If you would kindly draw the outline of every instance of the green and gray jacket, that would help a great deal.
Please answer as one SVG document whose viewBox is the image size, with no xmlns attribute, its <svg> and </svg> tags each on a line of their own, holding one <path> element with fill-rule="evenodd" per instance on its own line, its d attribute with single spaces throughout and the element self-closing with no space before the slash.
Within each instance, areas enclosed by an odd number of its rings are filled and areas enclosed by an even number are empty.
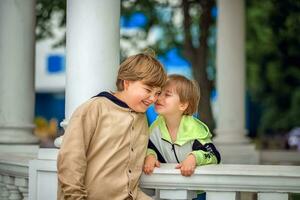
<svg viewBox="0 0 300 200">
<path fill-rule="evenodd" d="M 215 164 L 220 163 L 221 159 L 219 152 L 213 144 L 211 138 L 211 134 L 208 128 L 204 123 L 197 119 L 191 116 L 183 115 L 180 124 L 177 135 L 177 140 L 173 143 L 170 137 L 164 118 L 160 116 L 154 121 L 150 127 L 150 138 L 148 146 L 148 150 L 147 155 L 152 154 L 156 156 L 158 160 L 162 163 L 180 163 L 186 158 L 188 154 L 194 154 L 196 158 L 196 162 L 198 166 L 200 165 Z"/>
</svg>

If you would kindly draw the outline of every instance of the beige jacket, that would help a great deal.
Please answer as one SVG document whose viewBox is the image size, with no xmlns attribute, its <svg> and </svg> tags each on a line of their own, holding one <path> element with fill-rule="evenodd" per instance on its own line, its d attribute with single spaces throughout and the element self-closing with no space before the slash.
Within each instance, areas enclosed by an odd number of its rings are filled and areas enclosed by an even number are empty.
<svg viewBox="0 0 300 200">
<path fill-rule="evenodd" d="M 75 111 L 68 124 L 59 153 L 57 162 L 59 186 L 58 195 L 58 199 L 73 199 L 106 200 L 141 199 L 151 199 L 138 189 L 139 179 L 142 172 L 143 161 L 146 154 L 148 136 L 148 128 L 145 114 L 133 112 L 128 108 L 117 103 L 106 97 L 94 97 L 82 105 Z"/>
</svg>

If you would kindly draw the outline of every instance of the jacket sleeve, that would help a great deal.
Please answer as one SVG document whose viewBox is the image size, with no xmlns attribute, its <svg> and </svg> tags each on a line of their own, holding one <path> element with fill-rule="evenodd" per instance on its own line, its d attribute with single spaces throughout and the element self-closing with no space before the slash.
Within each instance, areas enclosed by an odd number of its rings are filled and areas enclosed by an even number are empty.
<svg viewBox="0 0 300 200">
<path fill-rule="evenodd" d="M 87 192 L 86 187 L 84 182 L 87 165 L 87 160 L 86 153 L 97 123 L 98 113 L 100 111 L 94 110 L 93 112 L 91 106 L 83 105 L 76 110 L 73 115 L 69 121 L 67 128 L 63 137 L 63 141 L 58 155 L 57 163 L 57 167 L 58 179 L 63 199 L 77 200 L 87 199 Z"/>
<path fill-rule="evenodd" d="M 162 163 L 166 163 L 166 161 L 155 145 L 151 140 L 152 139 L 149 139 L 147 153 L 147 155 L 154 155 L 158 161 Z"/>
<path fill-rule="evenodd" d="M 149 148 L 147 150 L 147 154 L 145 155 L 149 156 L 147 155 L 152 155 L 156 157 L 157 160 L 157 155 L 155 151 L 153 149 Z"/>
<path fill-rule="evenodd" d="M 214 145 L 210 139 L 210 138 L 207 139 L 202 141 L 196 140 L 194 141 L 192 149 L 194 150 L 191 152 L 196 158 L 196 162 L 197 166 L 203 165 L 214 164 L 219 164 L 221 161 L 221 157 L 219 152 Z"/>
</svg>

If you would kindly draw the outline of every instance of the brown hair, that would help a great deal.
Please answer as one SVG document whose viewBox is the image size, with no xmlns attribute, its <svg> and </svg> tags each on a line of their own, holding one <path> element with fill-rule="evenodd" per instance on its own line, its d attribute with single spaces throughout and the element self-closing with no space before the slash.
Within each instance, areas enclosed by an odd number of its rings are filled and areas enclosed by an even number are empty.
<svg viewBox="0 0 300 200">
<path fill-rule="evenodd" d="M 190 80 L 182 75 L 174 74 L 173 75 L 169 75 L 167 80 L 166 85 L 174 84 L 181 103 L 188 103 L 188 107 L 187 108 L 184 112 L 183 114 L 188 115 L 193 115 L 198 110 L 198 106 L 200 99 L 200 88 L 198 84 L 195 80 Z"/>
<path fill-rule="evenodd" d="M 167 78 L 166 74 L 162 65 L 154 56 L 149 53 L 139 53 L 141 54 L 134 55 L 129 57 L 122 62 L 119 69 L 116 84 L 118 91 L 122 91 L 124 89 L 123 82 L 124 80 L 137 81 L 143 81 L 143 83 L 152 87 L 162 87 L 165 83 Z"/>
</svg>

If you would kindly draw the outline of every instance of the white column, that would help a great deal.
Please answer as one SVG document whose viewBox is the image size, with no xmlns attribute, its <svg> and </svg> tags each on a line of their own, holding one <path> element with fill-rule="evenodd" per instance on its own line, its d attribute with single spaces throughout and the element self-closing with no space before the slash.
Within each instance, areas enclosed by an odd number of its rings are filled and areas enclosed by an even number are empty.
<svg viewBox="0 0 300 200">
<path fill-rule="evenodd" d="M 245 125 L 245 44 L 245 29 L 244 14 L 245 16 L 244 0 L 228 0 L 226 1 L 218 0 L 217 37 L 217 80 L 218 102 L 217 129 L 216 128 L 217 136 L 216 141 L 224 143 L 244 143 L 248 141 L 245 136 L 246 132 Z"/>
<path fill-rule="evenodd" d="M 120 0 L 90 0 L 84 2 L 80 0 L 67 0 L 67 32 L 66 65 L 67 69 L 66 88 L 66 104 L 65 119 L 62 124 L 66 125 L 74 110 L 82 103 L 103 90 L 114 90 L 117 71 L 119 64 L 119 56 L 120 42 L 119 35 L 120 29 L 119 25 L 120 15 Z M 56 160 L 58 149 L 40 149 L 38 159 L 31 161 L 29 165 L 29 199 L 55 199 L 57 192 Z M 56 139 L 55 145 L 59 147 L 61 143 L 62 137 Z M 40 184 L 46 182 L 43 180 L 48 180 L 46 184 Z"/>
<path fill-rule="evenodd" d="M 0 5 L 0 88 L 0 143 L 9 144 L 27 144 L 36 143 L 37 141 L 33 134 L 34 102 L 34 57 L 35 41 L 34 37 L 35 33 L 35 0 L 1 0 Z"/>
<path fill-rule="evenodd" d="M 120 0 L 109 1 L 103 0 L 92 0 L 84 3 L 80 0 L 67 0 L 67 16 L 66 67 L 66 71 L 67 75 L 66 80 L 66 94 L 65 119 L 61 125 L 66 126 L 67 122 L 76 108 L 85 101 L 100 92 L 103 91 L 115 90 L 116 77 L 119 64 L 120 32 L 119 19 L 120 21 Z M 60 146 L 62 137 L 55 141 L 56 146 Z"/>
<path fill-rule="evenodd" d="M 120 29 L 119 25 L 120 13 L 120 0 L 107 1 L 105 0 L 91 0 L 87 1 L 75 0 L 67 0 L 67 26 L 66 65 L 67 69 L 66 88 L 66 104 L 65 119 L 62 124 L 66 125 L 70 117 L 76 108 L 82 103 L 101 91 L 108 90 L 114 90 L 118 66 L 119 66 L 119 35 Z M 30 162 L 29 179 L 29 199 L 54 199 L 51 197 L 56 196 L 57 185 L 56 166 L 57 149 L 40 149 L 38 159 Z M 55 145 L 59 147 L 62 139 L 61 137 L 55 140 Z M 43 184 L 45 179 L 49 180 L 47 184 Z"/>
<path fill-rule="evenodd" d="M 80 0 L 67 0 L 67 42 L 66 46 L 67 50 L 66 63 L 67 68 L 66 91 L 66 106 L 65 117 L 67 121 L 73 112 L 79 105 L 99 92 L 105 90 L 111 90 L 115 89 L 116 76 L 119 63 L 119 51 L 120 41 L 119 37 L 120 29 L 119 25 L 120 13 L 120 0 L 109 1 L 103 0 L 92 0 L 84 3 Z"/>
<path fill-rule="evenodd" d="M 222 155 L 223 164 L 224 163 L 254 164 L 258 163 L 259 158 L 254 146 L 249 144 L 248 138 L 246 136 L 247 131 L 245 127 L 245 54 L 245 6 L 244 0 L 218 0 L 217 37 L 217 82 L 218 100 L 217 126 L 216 131 L 217 135 L 215 141 Z"/>
</svg>

